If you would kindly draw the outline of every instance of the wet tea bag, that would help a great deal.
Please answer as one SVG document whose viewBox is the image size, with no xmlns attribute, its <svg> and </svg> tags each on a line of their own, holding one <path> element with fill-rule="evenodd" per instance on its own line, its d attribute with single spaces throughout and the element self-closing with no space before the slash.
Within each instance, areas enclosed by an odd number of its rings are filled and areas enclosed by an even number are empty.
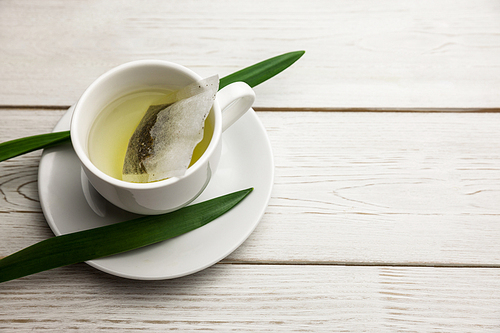
<svg viewBox="0 0 500 333">
<path fill-rule="evenodd" d="M 150 106 L 130 139 L 124 162 L 122 179 L 131 182 L 151 182 L 173 177 L 180 177 L 185 173 L 190 164 L 194 148 L 203 139 L 204 123 L 211 109 L 218 90 L 219 79 L 216 75 L 189 85 L 161 99 L 162 104 Z"/>
</svg>

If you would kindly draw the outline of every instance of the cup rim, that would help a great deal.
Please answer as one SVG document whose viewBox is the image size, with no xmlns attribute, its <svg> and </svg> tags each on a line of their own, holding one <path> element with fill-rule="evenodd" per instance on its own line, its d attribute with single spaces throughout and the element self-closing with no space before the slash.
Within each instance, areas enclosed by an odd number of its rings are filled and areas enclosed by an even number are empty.
<svg viewBox="0 0 500 333">
<path fill-rule="evenodd" d="M 122 71 L 142 66 L 149 65 L 173 68 L 184 72 L 189 76 L 196 80 L 201 80 L 202 77 L 190 69 L 181 65 L 169 61 L 150 59 L 132 61 L 122 64 L 111 69 L 102 74 L 87 87 L 77 102 L 71 119 L 70 128 L 70 134 L 73 148 L 80 161 L 89 171 L 100 179 L 114 186 L 131 190 L 146 190 L 160 188 L 170 184 L 174 184 L 196 172 L 206 163 L 216 150 L 217 146 L 222 134 L 222 120 L 221 111 L 216 97 L 211 110 L 214 114 L 214 126 L 211 140 L 205 151 L 202 155 L 193 165 L 188 168 L 183 176 L 177 177 L 173 177 L 153 182 L 145 183 L 135 183 L 129 182 L 115 178 L 105 173 L 95 166 L 91 161 L 78 138 L 81 131 L 76 124 L 79 115 L 84 112 L 81 105 L 93 94 L 100 84 L 114 75 Z"/>
</svg>

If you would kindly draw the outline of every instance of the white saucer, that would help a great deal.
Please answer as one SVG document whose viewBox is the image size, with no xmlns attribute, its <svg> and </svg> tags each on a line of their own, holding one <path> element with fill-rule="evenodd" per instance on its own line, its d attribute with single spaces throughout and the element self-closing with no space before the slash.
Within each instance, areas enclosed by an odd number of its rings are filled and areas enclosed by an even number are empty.
<svg viewBox="0 0 500 333">
<path fill-rule="evenodd" d="M 223 149 L 219 166 L 209 185 L 194 203 L 202 201 L 242 189 L 254 187 L 254 191 L 232 210 L 203 227 L 169 240 L 129 252 L 86 262 L 94 267 L 108 273 L 127 278 L 145 280 L 154 280 L 176 278 L 197 272 L 216 263 L 231 253 L 245 241 L 256 227 L 263 215 L 270 198 L 274 174 L 274 167 L 271 146 L 265 130 L 254 111 L 250 110 L 223 134 Z M 59 235 L 109 224 L 133 218 L 137 215 L 126 212 L 107 202 L 100 206 L 97 215 L 88 204 L 83 194 L 80 164 L 70 144 L 66 144 L 44 150 L 40 162 L 38 183 L 41 206 L 48 223 L 55 235 Z M 54 131 L 68 130 L 72 113 L 71 107 L 55 127 Z"/>
</svg>

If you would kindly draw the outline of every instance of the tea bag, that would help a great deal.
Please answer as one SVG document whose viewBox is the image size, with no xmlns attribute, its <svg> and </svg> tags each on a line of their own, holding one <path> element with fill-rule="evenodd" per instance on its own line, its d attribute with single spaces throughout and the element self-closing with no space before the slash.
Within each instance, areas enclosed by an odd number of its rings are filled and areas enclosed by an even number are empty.
<svg viewBox="0 0 500 333">
<path fill-rule="evenodd" d="M 191 161 L 194 148 L 203 138 L 205 120 L 209 113 L 215 99 L 220 79 L 216 75 L 191 84 L 161 99 L 163 104 L 150 106 L 130 139 L 124 162 L 122 179 L 131 182 L 151 182 L 173 177 L 180 177 L 185 173 Z"/>
</svg>

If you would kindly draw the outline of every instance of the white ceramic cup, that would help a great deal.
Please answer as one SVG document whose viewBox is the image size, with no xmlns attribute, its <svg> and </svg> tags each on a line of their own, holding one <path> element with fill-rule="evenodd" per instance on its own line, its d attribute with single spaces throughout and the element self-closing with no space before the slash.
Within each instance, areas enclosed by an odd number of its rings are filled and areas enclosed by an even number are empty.
<svg viewBox="0 0 500 333">
<path fill-rule="evenodd" d="M 210 144 L 200 159 L 187 170 L 184 176 L 171 178 L 151 183 L 131 183 L 111 177 L 100 170 L 89 159 L 88 146 L 90 130 L 96 118 L 106 105 L 127 93 L 152 88 L 178 89 L 202 78 L 191 70 L 174 63 L 157 60 L 141 60 L 123 64 L 107 72 L 101 76 L 88 87 L 76 104 L 71 122 L 70 130 L 73 147 L 81 163 L 82 168 L 93 187 L 107 200 L 120 208 L 134 213 L 152 215 L 173 211 L 190 203 L 204 191 L 217 167 L 221 152 L 221 133 L 230 126 L 251 107 L 255 99 L 255 94 L 252 88 L 243 82 L 236 82 L 225 87 L 218 92 L 211 111 L 207 119 L 212 122 L 214 130 Z"/>
</svg>

